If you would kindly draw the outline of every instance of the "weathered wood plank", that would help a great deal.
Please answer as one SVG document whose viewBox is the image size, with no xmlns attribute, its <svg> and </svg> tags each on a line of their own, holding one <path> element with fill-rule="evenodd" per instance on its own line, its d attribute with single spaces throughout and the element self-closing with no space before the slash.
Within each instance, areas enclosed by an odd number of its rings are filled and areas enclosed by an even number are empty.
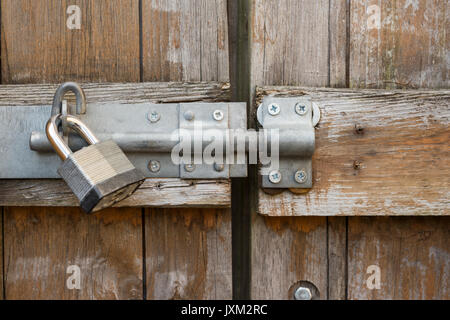
<svg viewBox="0 0 450 320">
<path fill-rule="evenodd" d="M 449 25 L 448 21 L 449 5 L 448 1 L 430 1 L 426 0 L 410 1 L 401 0 L 396 2 L 382 1 L 352 1 L 351 53 L 350 57 L 351 85 L 355 87 L 402 88 L 428 87 L 433 88 L 449 88 L 448 65 L 448 55 L 450 43 L 448 36 Z M 449 299 L 448 288 L 448 276 L 450 269 L 448 262 L 448 235 L 449 221 L 448 217 L 401 217 L 368 218 L 348 217 L 348 264 L 349 268 L 348 297 L 354 299 Z M 370 290 L 366 282 L 371 274 L 366 272 L 370 265 L 378 266 L 381 274 L 380 290 Z M 362 31 L 369 26 L 364 23 L 379 9 L 373 5 L 379 6 L 380 20 L 380 28 Z M 448 169 L 434 179 L 448 180 Z M 435 170 L 435 164 L 431 162 L 430 171 Z M 448 150 L 448 135 L 445 141 Z M 449 161 L 446 154 L 443 161 Z M 416 168 L 411 168 L 411 172 L 416 172 Z M 434 122 L 430 121 L 430 126 L 434 126 Z"/>
<path fill-rule="evenodd" d="M 265 95 L 282 96 L 295 96 L 303 92 L 312 96 L 321 108 L 322 117 L 319 126 L 316 130 L 316 149 L 313 159 L 313 188 L 306 194 L 297 195 L 288 191 L 276 196 L 271 196 L 260 191 L 259 204 L 259 212 L 264 215 L 279 215 L 283 216 L 310 215 L 450 215 L 449 199 L 450 181 L 442 178 L 450 176 L 449 155 L 450 132 L 449 128 L 450 106 L 450 90 L 434 91 L 395 91 L 297 88 L 289 87 L 267 87 L 259 89 L 257 93 L 258 99 Z"/>
<path fill-rule="evenodd" d="M 142 222 L 142 209 L 108 209 L 96 216 L 88 216 L 75 209 L 47 208 L 25 208 L 6 208 L 4 226 L 7 230 L 4 240 L 6 266 L 5 271 L 5 299 L 138 299 L 143 297 Z M 100 1 L 88 0 L 48 2 L 44 0 L 2 1 L 2 83 L 60 83 L 66 81 L 139 81 L 139 0 Z M 78 5 L 82 13 L 81 30 L 66 28 L 66 10 L 69 5 Z M 66 282 L 71 275 L 66 273 L 68 265 L 79 265 L 81 273 L 81 289 L 68 289 Z"/>
<path fill-rule="evenodd" d="M 141 187 L 130 197 L 114 205 L 114 207 L 195 207 L 231 207 L 230 182 L 227 180 L 182 180 L 174 178 L 169 179 L 147 179 Z M 58 207 L 62 206 L 73 207 L 79 206 L 79 201 L 71 191 L 63 180 L 5 180 L 0 182 L 0 206 L 39 206 Z"/>
<path fill-rule="evenodd" d="M 156 103 L 169 103 L 192 102 L 200 101 L 207 102 L 220 102 L 229 101 L 231 97 L 230 84 L 226 82 L 149 82 L 145 83 L 82 83 L 81 86 L 85 92 L 88 106 L 89 108 L 89 103 L 105 103 L 112 102 L 124 104 L 145 103 L 145 102 Z M 58 84 L 27 84 L 25 85 L 0 85 L 0 106 L 20 106 L 51 105 Z M 67 97 L 68 102 L 74 102 L 74 95 L 68 92 Z"/>
<path fill-rule="evenodd" d="M 249 101 L 253 102 L 255 86 L 267 85 L 292 85 L 325 86 L 330 84 L 330 72 L 329 62 L 331 58 L 329 32 L 330 4 L 328 0 L 311 1 L 305 0 L 290 0 L 278 1 L 250 0 L 248 11 L 243 13 L 243 18 L 247 17 L 250 38 L 248 58 L 241 61 L 242 68 L 248 68 L 250 83 Z M 258 208 L 255 200 L 258 196 L 257 174 L 250 172 L 252 191 L 250 198 L 253 202 L 250 209 L 251 219 L 251 271 L 250 298 L 255 299 L 290 299 L 292 286 L 301 281 L 310 281 L 319 289 L 321 299 L 327 298 L 327 222 L 325 217 L 313 218 L 291 218 L 263 217 L 257 214 Z M 256 108 L 252 103 L 249 114 L 251 119 L 255 119 Z M 271 207 L 274 215 L 284 210 L 282 205 L 276 208 Z M 242 81 L 246 81 L 246 71 L 242 71 Z M 340 60 L 337 53 L 333 55 L 334 62 Z M 242 51 L 245 56 L 247 48 L 242 45 Z M 339 79 L 332 82 L 339 83 Z M 331 42 L 336 44 L 337 40 Z"/>
<path fill-rule="evenodd" d="M 265 1 L 253 0 L 252 14 L 250 18 L 252 35 L 251 50 L 252 61 L 251 66 L 251 80 L 254 85 L 286 85 L 305 84 L 313 86 L 326 86 L 329 82 L 329 63 L 328 59 L 329 41 L 328 37 L 329 7 L 329 0 L 312 1 L 306 0 Z"/>
<path fill-rule="evenodd" d="M 118 0 L 114 1 L 104 0 L 82 0 L 72 1 L 64 0 L 55 2 L 44 0 L 21 0 L 13 1 L 3 0 L 1 4 L 2 38 L 1 50 L 2 54 L 1 66 L 3 83 L 27 83 L 46 82 L 57 83 L 69 80 L 76 81 L 139 81 L 139 0 Z M 68 7 L 75 4 L 80 8 L 81 18 L 80 29 L 71 29 L 67 28 L 67 22 L 74 13 L 67 13 Z"/>
<path fill-rule="evenodd" d="M 449 287 L 450 267 L 448 250 L 450 246 L 449 228 L 449 217 L 400 217 L 396 218 L 384 217 L 358 218 L 349 218 L 349 255 L 349 299 L 429 299 L 446 300 L 450 298 Z M 370 266 L 376 266 L 380 272 L 380 286 L 378 290 L 372 286 L 376 283 L 370 277 L 374 275 L 374 271 L 367 272 Z"/>
<path fill-rule="evenodd" d="M 143 34 L 143 53 L 144 81 L 229 81 L 227 13 L 227 0 L 193 0 L 183 1 L 161 0 L 142 0 Z"/>
<path fill-rule="evenodd" d="M 109 209 L 94 215 L 87 215 L 76 208 L 5 208 L 5 272 L 6 298 L 11 299 L 141 299 L 143 290 L 142 275 L 142 224 L 140 210 Z M 81 276 L 79 290 L 66 284 L 78 274 Z"/>
<path fill-rule="evenodd" d="M 232 247 L 231 234 L 231 211 L 212 209 L 205 210 L 147 209 L 144 217 L 146 234 L 145 241 L 145 256 L 147 275 L 147 297 L 153 299 L 181 298 L 188 299 L 205 298 L 232 299 L 231 256 Z M 142 55 L 143 73 L 142 77 L 144 81 L 229 81 L 229 64 L 227 14 L 227 0 L 194 0 L 182 1 L 160 0 L 142 0 Z M 216 201 L 215 196 L 219 199 L 228 195 L 219 194 L 210 198 L 211 204 Z M 229 92 L 229 86 L 223 90 Z"/>
<path fill-rule="evenodd" d="M 147 211 L 145 218 L 145 230 L 146 238 L 148 299 L 230 299 L 232 290 L 232 278 L 230 265 L 231 261 L 231 216 L 228 210 L 219 209 L 197 210 L 188 209 L 156 210 L 151 209 Z"/>
<path fill-rule="evenodd" d="M 326 236 L 327 230 L 326 219 L 322 217 L 299 217 L 295 218 L 285 217 L 267 217 L 255 216 L 252 220 L 252 272 L 251 295 L 252 299 L 280 299 L 284 300 L 293 299 L 291 287 L 300 281 L 307 281 L 316 286 L 320 294 L 319 299 L 327 299 L 327 255 Z"/>
<path fill-rule="evenodd" d="M 347 225 L 347 218 L 343 217 L 328 217 L 327 222 L 328 234 L 327 232 L 328 250 L 328 299 L 333 300 L 343 300 L 347 299 L 347 294 L 346 290 L 347 286 L 347 241 L 346 237 Z"/>
<path fill-rule="evenodd" d="M 328 86 L 335 87 L 346 87 L 346 81 L 347 63 L 346 63 L 348 51 L 348 43 L 347 22 L 348 12 L 350 4 L 348 0 L 330 0 L 329 3 L 330 6 L 329 11 L 329 81 Z"/>
<path fill-rule="evenodd" d="M 449 27 L 448 16 L 450 5 L 449 1 L 433 0 L 420 0 L 376 1 L 356 0 L 351 2 L 350 66 L 350 77 L 351 87 L 380 88 L 448 88 L 450 84 L 448 56 L 450 45 L 448 38 Z"/>
</svg>

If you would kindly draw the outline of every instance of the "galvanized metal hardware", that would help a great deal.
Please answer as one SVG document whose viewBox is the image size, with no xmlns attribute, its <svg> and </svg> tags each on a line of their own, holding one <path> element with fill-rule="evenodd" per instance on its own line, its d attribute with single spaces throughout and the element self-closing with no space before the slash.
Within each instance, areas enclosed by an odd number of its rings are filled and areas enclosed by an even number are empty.
<svg viewBox="0 0 450 320">
<path fill-rule="evenodd" d="M 70 115 L 64 116 L 58 114 L 52 116 L 47 123 L 46 132 L 48 139 L 58 155 L 63 160 L 63 164 L 58 168 L 58 173 L 65 181 L 80 201 L 81 208 L 88 213 L 98 211 L 124 199 L 129 196 L 144 182 L 145 178 L 142 173 L 135 168 L 113 140 L 100 142 L 88 127 L 76 117 Z M 59 125 L 64 118 L 69 127 L 78 133 L 89 145 L 74 153 L 70 149 L 61 137 L 58 130 Z"/>
<path fill-rule="evenodd" d="M 282 98 L 269 96 L 264 99 L 257 111 L 257 119 L 260 125 L 265 129 L 279 129 L 279 168 L 271 171 L 266 175 L 262 175 L 262 188 L 312 188 L 312 158 L 315 148 L 315 127 L 318 123 L 320 119 L 320 108 L 313 102 L 309 96 Z"/>
<path fill-rule="evenodd" d="M 64 124 L 70 113 L 62 96 L 69 90 L 75 92 L 77 99 L 77 117 L 95 132 L 100 141 L 112 139 L 127 155 L 133 165 L 147 177 L 152 178 L 219 179 L 247 176 L 247 163 L 215 161 L 208 163 L 196 163 L 193 158 L 196 153 L 205 151 L 214 140 L 212 136 L 195 134 L 199 126 L 203 131 L 214 130 L 226 137 L 228 130 L 240 130 L 239 135 L 246 136 L 253 132 L 255 139 L 262 139 L 253 131 L 247 130 L 246 103 L 172 103 L 164 104 L 144 103 L 123 105 L 119 103 L 91 103 L 87 109 L 83 90 L 76 83 L 63 84 L 58 90 L 52 106 L 28 106 L 0 107 L 0 148 L 2 155 L 0 162 L 0 179 L 58 178 L 57 168 L 60 160 L 54 155 L 54 150 L 43 129 L 50 113 L 54 115 L 62 113 L 61 120 Z M 320 119 L 320 110 L 307 96 L 286 98 L 266 97 L 258 109 L 257 119 L 263 129 L 277 129 L 278 133 L 279 166 L 269 170 L 262 175 L 262 188 L 312 188 L 311 158 L 315 147 L 314 127 Z M 182 130 L 192 137 L 191 159 L 187 162 L 177 163 L 172 162 L 173 152 L 182 139 Z M 63 141 L 73 151 L 79 150 L 87 145 L 86 140 L 70 131 L 67 124 Z M 224 141 L 216 150 L 222 150 L 225 158 L 229 153 L 236 153 L 239 148 L 238 138 L 234 137 L 231 141 Z M 276 152 L 272 145 L 276 138 L 268 136 L 267 140 L 257 141 L 258 151 L 261 155 L 261 146 L 270 154 Z M 244 140 L 244 160 L 249 160 L 251 148 L 249 139 Z"/>
</svg>

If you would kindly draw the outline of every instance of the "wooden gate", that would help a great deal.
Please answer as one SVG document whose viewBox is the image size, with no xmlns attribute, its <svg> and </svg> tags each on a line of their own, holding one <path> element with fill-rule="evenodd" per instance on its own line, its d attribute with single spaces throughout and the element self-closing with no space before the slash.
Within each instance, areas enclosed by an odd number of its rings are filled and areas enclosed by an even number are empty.
<svg viewBox="0 0 450 320">
<path fill-rule="evenodd" d="M 319 188 L 308 196 L 316 196 L 315 208 L 308 202 L 304 211 L 293 208 L 298 198 L 288 194 L 268 195 L 259 190 L 256 168 L 249 168 L 249 178 L 217 183 L 213 181 L 206 187 L 181 184 L 180 180 L 148 181 L 133 201 L 92 216 L 80 212 L 58 181 L 0 181 L 1 229 L 0 298 L 11 299 L 292 299 L 292 289 L 303 280 L 317 288 L 317 299 L 449 299 L 449 165 L 448 92 L 442 106 L 444 121 L 429 120 L 436 132 L 432 137 L 419 130 L 411 130 L 401 143 L 408 146 L 421 138 L 422 153 L 415 156 L 405 153 L 405 160 L 416 166 L 413 176 L 429 176 L 420 183 L 413 180 L 406 191 L 393 187 L 399 180 L 392 179 L 386 190 L 368 187 L 367 180 L 376 185 L 383 177 L 396 176 L 400 168 L 408 180 L 408 171 L 390 154 L 362 152 L 360 146 L 377 137 L 381 142 L 396 131 L 391 127 L 378 136 L 373 134 L 374 123 L 346 123 L 345 144 L 352 146 L 331 156 L 342 158 L 329 167 L 317 154 L 314 160 L 314 172 Z M 449 2 L 437 0 L 151 0 L 1 0 L 1 85 L 22 84 L 27 86 L 1 86 L 0 105 L 14 101 L 49 104 L 56 83 L 75 81 L 82 83 L 92 101 L 121 99 L 133 101 L 193 101 L 247 101 L 249 105 L 249 127 L 255 127 L 254 114 L 257 102 L 264 95 L 300 93 L 306 89 L 291 86 L 355 89 L 417 89 L 449 89 Z M 356 199 L 344 209 L 343 199 L 352 195 L 335 188 L 344 176 L 353 181 Z M 320 143 L 329 143 L 328 121 L 333 119 L 330 112 L 316 133 Z M 76 288 L 67 284 L 72 274 L 79 271 L 82 283 Z M 106 83 L 131 83 L 152 95 L 135 96 L 133 86 Z M 367 283 L 374 271 L 380 271 L 380 283 L 372 287 Z M 425 192 L 426 203 L 415 201 L 414 192 Z M 390 196 L 394 193 L 408 194 L 400 203 Z M 386 171 L 379 175 L 373 170 L 375 161 Z M 146 82 L 164 82 L 157 90 Z M 345 114 L 336 114 L 336 121 L 345 118 Z M 442 197 L 432 197 L 440 189 Z"/>
</svg>

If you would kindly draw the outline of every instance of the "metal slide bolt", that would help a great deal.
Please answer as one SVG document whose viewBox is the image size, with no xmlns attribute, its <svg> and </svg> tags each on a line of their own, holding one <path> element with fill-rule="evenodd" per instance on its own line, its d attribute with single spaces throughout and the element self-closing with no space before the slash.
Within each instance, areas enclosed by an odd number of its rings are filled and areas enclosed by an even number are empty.
<svg viewBox="0 0 450 320">
<path fill-rule="evenodd" d="M 300 287 L 298 288 L 297 288 L 294 294 L 295 301 L 296 300 L 312 300 L 312 294 L 310 289 L 305 287 Z"/>
<path fill-rule="evenodd" d="M 305 171 L 303 170 L 297 170 L 294 176 L 295 181 L 300 184 L 301 184 L 305 183 L 307 179 L 307 175 Z"/>
<path fill-rule="evenodd" d="M 148 169 L 153 173 L 156 173 L 160 171 L 161 166 L 159 161 L 155 160 L 151 160 L 148 165 Z"/>
<path fill-rule="evenodd" d="M 274 184 L 277 184 L 281 182 L 282 178 L 281 172 L 279 170 L 275 170 L 270 172 L 268 178 L 269 176 L 269 181 Z"/>
<path fill-rule="evenodd" d="M 275 103 L 272 103 L 268 105 L 268 113 L 273 116 L 278 115 L 280 113 L 280 109 L 279 105 Z"/>
</svg>

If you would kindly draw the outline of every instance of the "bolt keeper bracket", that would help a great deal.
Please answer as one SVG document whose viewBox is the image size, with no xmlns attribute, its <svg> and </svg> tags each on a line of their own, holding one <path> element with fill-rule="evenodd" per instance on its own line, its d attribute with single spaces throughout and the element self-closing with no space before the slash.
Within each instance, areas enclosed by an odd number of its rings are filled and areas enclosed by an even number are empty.
<svg viewBox="0 0 450 320">
<path fill-rule="evenodd" d="M 260 173 L 262 177 L 262 188 L 298 188 L 305 189 L 312 188 L 312 156 L 315 150 L 315 127 L 318 123 L 320 119 L 320 110 L 316 103 L 313 102 L 309 96 L 294 97 L 282 98 L 269 96 L 264 98 L 257 111 L 257 119 L 260 126 L 265 129 L 279 129 L 279 160 L 278 167 L 260 165 Z"/>
</svg>

